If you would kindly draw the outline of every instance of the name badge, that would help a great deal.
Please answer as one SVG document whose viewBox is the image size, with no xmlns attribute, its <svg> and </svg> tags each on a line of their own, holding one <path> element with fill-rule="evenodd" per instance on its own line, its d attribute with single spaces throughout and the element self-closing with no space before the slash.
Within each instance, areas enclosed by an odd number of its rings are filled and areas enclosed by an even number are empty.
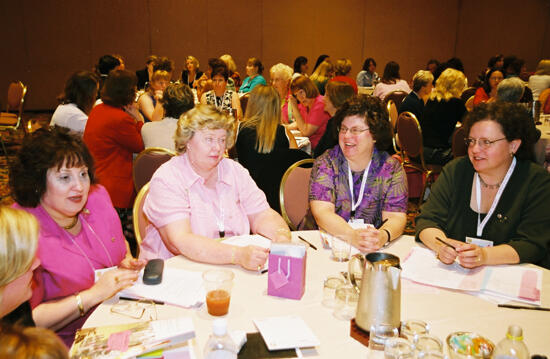
<svg viewBox="0 0 550 359">
<path fill-rule="evenodd" d="M 493 247 L 493 241 L 487 240 L 482 239 L 473 237 L 466 237 L 466 243 L 473 244 L 483 248 L 486 247 Z"/>
<path fill-rule="evenodd" d="M 375 227 L 371 224 L 366 223 L 365 224 L 363 219 L 350 219 L 348 222 L 349 225 L 354 229 L 362 229 L 371 227 Z"/>
</svg>

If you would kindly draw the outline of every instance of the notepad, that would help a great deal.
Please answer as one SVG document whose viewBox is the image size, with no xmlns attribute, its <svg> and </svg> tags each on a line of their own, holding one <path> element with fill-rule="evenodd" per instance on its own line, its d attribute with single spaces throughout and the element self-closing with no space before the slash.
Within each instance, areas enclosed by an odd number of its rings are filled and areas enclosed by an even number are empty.
<svg viewBox="0 0 550 359">
<path fill-rule="evenodd" d="M 265 343 L 269 350 L 278 350 L 318 346 L 320 343 L 318 339 L 303 319 L 297 316 L 280 316 L 276 317 L 269 317 L 261 319 L 253 319 L 254 323 L 260 332 Z"/>
</svg>

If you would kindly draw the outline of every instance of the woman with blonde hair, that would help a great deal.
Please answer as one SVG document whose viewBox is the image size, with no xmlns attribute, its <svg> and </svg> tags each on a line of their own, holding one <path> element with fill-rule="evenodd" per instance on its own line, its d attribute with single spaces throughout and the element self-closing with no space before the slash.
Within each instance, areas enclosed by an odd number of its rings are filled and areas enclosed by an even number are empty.
<svg viewBox="0 0 550 359">
<path fill-rule="evenodd" d="M 466 112 L 464 104 L 460 98 L 460 96 L 467 83 L 466 78 L 462 72 L 448 67 L 440 76 L 436 82 L 435 88 L 425 106 L 420 123 L 422 130 L 425 162 L 432 164 L 443 165 L 452 160 L 451 145 L 451 138 L 457 123 L 461 121 Z"/>
<path fill-rule="evenodd" d="M 310 78 L 318 89 L 320 94 L 323 95 L 325 94 L 325 87 L 328 81 L 332 78 L 334 73 L 332 64 L 327 61 L 323 61 L 317 68 L 310 77 Z"/>
<path fill-rule="evenodd" d="M 138 109 L 143 116 L 146 122 L 154 121 L 158 121 L 162 119 L 162 98 L 163 92 L 170 83 L 171 77 L 170 73 L 164 70 L 156 70 L 153 74 L 147 91 L 140 96 L 137 103 Z M 154 113 L 158 113 L 156 120 L 154 114 Z"/>
<path fill-rule="evenodd" d="M 550 87 L 550 59 L 544 59 L 539 62 L 535 74 L 529 77 L 529 81 L 528 86 L 532 91 L 534 100 L 538 100 L 541 92 L 546 89 Z"/>
<path fill-rule="evenodd" d="M 281 122 L 284 124 L 288 124 L 294 122 L 294 117 L 292 113 L 292 106 L 290 106 L 289 102 L 292 95 L 290 92 L 290 84 L 292 77 L 293 71 L 291 67 L 282 63 L 279 63 L 271 67 L 270 71 L 270 75 L 271 85 L 275 88 L 278 93 L 281 100 Z"/>
<path fill-rule="evenodd" d="M 189 55 L 186 59 L 186 69 L 182 71 L 181 79 L 183 83 L 187 85 L 191 88 L 195 88 L 198 84 L 198 80 L 203 74 L 203 72 L 199 70 L 199 61 L 193 56 Z"/>
<path fill-rule="evenodd" d="M 225 151 L 233 145 L 237 120 L 213 106 L 200 104 L 180 117 L 175 137 L 176 147 L 179 154 L 163 165 L 156 171 L 151 180 L 149 192 L 144 204 L 144 212 L 151 224 L 141 245 L 140 258 L 146 259 L 159 258 L 169 258 L 175 255 L 183 255 L 192 260 L 214 264 L 239 264 L 245 269 L 256 270 L 265 264 L 268 253 L 267 249 L 253 245 L 242 247 L 225 244 L 217 239 L 238 235 L 257 233 L 276 241 L 284 233 L 288 233 L 288 227 L 282 218 L 274 211 L 270 209 L 263 193 L 256 185 L 245 168 L 236 162 L 224 157 Z"/>
<path fill-rule="evenodd" d="M 222 60 L 227 66 L 229 73 L 229 78 L 232 79 L 233 83 L 233 88 L 229 88 L 235 91 L 238 91 L 240 86 L 241 86 L 242 82 L 240 75 L 237 71 L 237 67 L 235 62 L 231 55 L 227 54 L 223 54 L 225 55 L 220 56 L 220 60 Z"/>
<path fill-rule="evenodd" d="M 272 208 L 277 209 L 278 195 L 278 186 L 280 178 L 275 179 L 271 176 L 273 167 L 278 167 L 280 157 L 287 157 L 280 154 L 287 153 L 288 148 L 298 148 L 293 135 L 280 122 L 280 99 L 276 90 L 270 86 L 258 85 L 251 91 L 245 117 L 240 127 L 236 143 L 236 148 L 239 161 L 250 173 L 255 182 L 265 193 Z M 286 162 L 280 165 L 286 170 Z M 272 186 L 275 181 L 277 186 Z"/>
<path fill-rule="evenodd" d="M 31 283 L 33 271 L 40 263 L 36 257 L 38 238 L 38 224 L 34 216 L 24 211 L 0 205 L 0 318 L 3 322 L 13 324 L 17 322 L 22 325 L 34 325 L 31 314 L 31 308 L 28 301 L 32 296 Z"/>
</svg>

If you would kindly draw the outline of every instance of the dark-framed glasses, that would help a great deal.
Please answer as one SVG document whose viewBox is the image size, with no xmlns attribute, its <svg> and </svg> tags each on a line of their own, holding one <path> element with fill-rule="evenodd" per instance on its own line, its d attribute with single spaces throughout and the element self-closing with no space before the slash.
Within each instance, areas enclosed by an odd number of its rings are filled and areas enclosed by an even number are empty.
<svg viewBox="0 0 550 359">
<path fill-rule="evenodd" d="M 348 128 L 344 126 L 341 126 L 337 128 L 338 132 L 338 133 L 344 135 L 349 131 L 351 135 L 355 135 L 353 136 L 359 135 L 364 132 L 369 130 L 369 128 L 362 128 L 356 127 Z"/>
<path fill-rule="evenodd" d="M 475 138 L 465 138 L 465 143 L 467 147 L 473 147 L 476 143 L 481 147 L 479 148 L 485 149 L 489 148 L 493 143 L 503 140 L 506 140 L 506 138 L 502 138 L 494 140 L 490 140 L 485 138 L 473 139 Z"/>
</svg>

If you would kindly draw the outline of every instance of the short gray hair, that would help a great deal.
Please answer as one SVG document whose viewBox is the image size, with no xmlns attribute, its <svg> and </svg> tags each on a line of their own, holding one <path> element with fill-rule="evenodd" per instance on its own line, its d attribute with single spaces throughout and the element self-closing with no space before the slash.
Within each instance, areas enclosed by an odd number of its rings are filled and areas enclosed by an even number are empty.
<svg viewBox="0 0 550 359">
<path fill-rule="evenodd" d="M 276 74 L 281 74 L 284 78 L 285 80 L 289 81 L 292 77 L 293 73 L 293 69 L 289 66 L 282 63 L 279 63 L 271 67 L 270 71 L 270 75 L 272 78 Z"/>
<path fill-rule="evenodd" d="M 522 80 L 516 77 L 513 77 L 502 80 L 499 84 L 497 88 L 497 100 L 499 101 L 515 103 L 519 102 L 523 95 L 524 91 L 524 85 Z"/>
<path fill-rule="evenodd" d="M 433 74 L 429 71 L 425 70 L 418 70 L 413 77 L 413 91 L 416 92 L 420 91 L 421 88 L 433 82 L 434 78 Z"/>
</svg>

